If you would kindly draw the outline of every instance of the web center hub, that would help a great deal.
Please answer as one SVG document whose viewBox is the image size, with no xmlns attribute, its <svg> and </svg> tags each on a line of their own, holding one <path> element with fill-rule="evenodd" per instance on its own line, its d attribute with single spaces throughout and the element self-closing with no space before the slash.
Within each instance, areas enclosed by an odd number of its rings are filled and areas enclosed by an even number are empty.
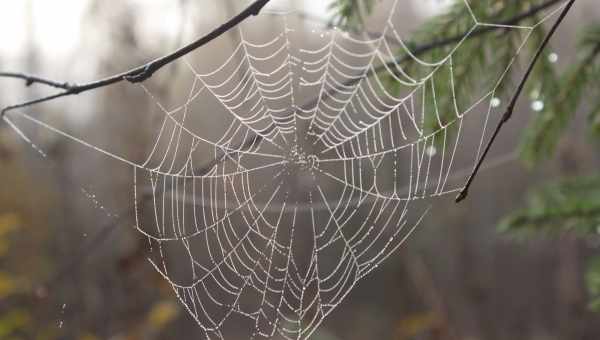
<svg viewBox="0 0 600 340">
<path fill-rule="evenodd" d="M 297 169 L 307 171 L 313 170 L 318 168 L 319 159 L 316 155 L 312 154 L 308 154 L 296 147 L 295 147 L 290 150 L 288 157 L 288 164 L 296 167 Z"/>
</svg>

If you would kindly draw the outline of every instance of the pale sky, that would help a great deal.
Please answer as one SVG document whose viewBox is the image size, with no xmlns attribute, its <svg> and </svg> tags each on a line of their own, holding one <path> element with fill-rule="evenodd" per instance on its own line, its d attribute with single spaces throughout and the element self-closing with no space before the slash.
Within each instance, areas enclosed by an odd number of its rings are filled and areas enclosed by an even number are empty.
<svg viewBox="0 0 600 340">
<path fill-rule="evenodd" d="M 80 21 L 88 3 L 88 0 L 54 0 L 50 1 L 44 0 L 30 0 L 26 1 L 0 0 L 0 51 L 3 57 L 13 58 L 21 56 L 27 44 L 28 36 L 32 36 L 43 54 L 56 54 L 71 53 L 79 40 L 79 33 Z M 30 7 L 30 17 L 28 18 L 28 7 Z"/>
<path fill-rule="evenodd" d="M 17 59 L 22 57 L 28 43 L 29 37 L 32 38 L 39 52 L 44 56 L 44 60 L 64 57 L 72 54 L 79 44 L 82 30 L 82 20 L 91 1 L 87 0 L 0 0 L 0 53 L 4 59 Z M 141 10 L 140 17 L 141 29 L 147 30 L 152 33 L 159 31 L 164 35 L 175 35 L 179 28 L 175 25 L 170 25 L 179 14 L 177 10 L 177 1 L 167 0 L 153 0 L 150 6 L 148 1 L 138 0 L 128 0 L 135 4 L 139 3 Z"/>
<path fill-rule="evenodd" d="M 20 59 L 23 55 L 29 37 L 33 37 L 39 52 L 47 59 L 62 58 L 71 54 L 77 49 L 80 40 L 81 22 L 89 4 L 90 0 L 0 0 L 0 53 L 3 59 Z M 177 22 L 179 14 L 176 0 L 128 0 L 137 5 L 144 12 L 140 14 L 142 29 L 154 33 L 160 33 L 167 36 L 171 35 L 175 36 L 180 28 L 172 22 Z M 325 16 L 327 8 L 329 2 L 321 0 L 291 1 L 303 5 L 305 11 L 317 16 Z M 425 15 L 438 10 L 450 0 L 412 0 L 418 11 Z M 287 1 L 279 1 L 271 7 L 280 7 Z M 28 11 L 31 15 L 28 19 Z"/>
</svg>

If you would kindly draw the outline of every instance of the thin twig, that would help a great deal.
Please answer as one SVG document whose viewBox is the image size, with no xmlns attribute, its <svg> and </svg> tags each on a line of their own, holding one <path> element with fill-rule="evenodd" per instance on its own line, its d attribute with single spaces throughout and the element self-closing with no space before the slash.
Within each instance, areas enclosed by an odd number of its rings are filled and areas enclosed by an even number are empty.
<svg viewBox="0 0 600 340">
<path fill-rule="evenodd" d="M 36 76 L 26 74 L 22 73 L 10 72 L 0 72 L 0 77 L 5 78 L 13 78 L 20 79 L 25 81 L 25 86 L 29 87 L 34 84 L 40 84 L 45 85 L 56 88 L 66 90 L 68 90 L 75 85 L 73 85 L 66 82 L 59 82 L 44 78 Z"/>
<path fill-rule="evenodd" d="M 525 87 L 525 86 L 537 63 L 551 39 L 559 27 L 574 4 L 576 0 L 570 0 L 563 10 L 558 18 L 546 35 L 543 41 L 529 65 L 526 72 L 523 76 L 520 83 L 507 108 L 490 139 L 487 144 L 483 153 L 479 159 L 475 167 L 469 177 L 464 187 L 458 195 L 455 200 L 458 203 L 467 198 L 469 189 L 478 173 L 480 168 L 496 139 L 502 127 L 506 124 L 513 114 L 518 100 Z"/>
<path fill-rule="evenodd" d="M 18 73 L 0 73 L 0 77 L 5 77 L 16 78 L 25 80 L 27 85 L 31 85 L 37 83 L 65 90 L 64 91 L 50 96 L 43 97 L 6 107 L 0 113 L 0 117 L 4 116 L 8 111 L 33 105 L 53 100 L 62 97 L 74 95 L 115 84 L 124 81 L 128 81 L 132 83 L 139 83 L 151 77 L 156 71 L 190 53 L 212 41 L 236 26 L 249 17 L 257 15 L 270 0 L 256 0 L 244 10 L 228 21 L 201 38 L 179 49 L 172 53 L 154 60 L 125 72 L 102 79 L 83 84 L 75 84 L 63 83 L 35 76 Z"/>
</svg>

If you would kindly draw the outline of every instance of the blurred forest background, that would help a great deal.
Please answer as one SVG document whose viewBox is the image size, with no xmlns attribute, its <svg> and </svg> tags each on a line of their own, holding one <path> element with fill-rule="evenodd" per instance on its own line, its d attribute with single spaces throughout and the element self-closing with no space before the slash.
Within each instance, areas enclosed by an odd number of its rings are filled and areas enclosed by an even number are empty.
<svg viewBox="0 0 600 340">
<path fill-rule="evenodd" d="M 600 183 L 597 179 L 600 154 L 589 128 L 600 121 L 593 118 L 597 86 L 577 97 L 570 96 L 578 87 L 590 88 L 596 67 L 586 71 L 573 66 L 594 65 L 600 41 L 597 29 L 583 30 L 600 22 L 600 8 L 594 0 L 579 0 L 550 45 L 556 78 L 546 77 L 545 69 L 532 80 L 550 83 L 524 95 L 493 151 L 495 161 L 477 178 L 468 200 L 458 205 L 448 201 L 438 205 L 403 247 L 377 271 L 360 283 L 314 335 L 314 340 L 413 339 L 600 339 L 600 314 L 594 312 L 594 293 L 600 296 L 600 270 L 593 271 L 600 246 Z M 146 243 L 133 228 L 130 170 L 46 130 L 30 131 L 47 156 L 43 157 L 4 123 L 0 127 L 0 280 L 0 339 L 198 339 L 204 335 L 176 301 L 170 288 L 146 261 Z M 0 69 L 38 74 L 61 80 L 84 81 L 123 70 L 169 52 L 203 34 L 243 9 L 249 3 L 237 0 L 210 1 L 176 0 L 81 1 L 1 0 L 0 5 Z M 151 128 L 158 123 L 147 115 L 153 105 L 147 96 L 123 84 L 83 96 L 59 101 L 31 110 L 64 128 L 142 160 L 148 149 Z M 289 0 L 284 7 L 295 8 L 306 23 L 306 31 L 325 29 L 332 20 L 346 29 L 370 30 L 369 22 L 378 22 L 388 1 L 378 2 L 364 26 L 347 9 L 362 1 L 325 1 Z M 451 9 L 452 1 L 426 0 L 400 0 L 403 33 L 419 32 L 417 43 L 449 33 L 421 27 Z M 0 78 L 0 107 L 45 94 L 46 88 L 21 86 L 19 81 Z M 176 67 L 153 76 L 152 84 L 166 99 L 181 100 L 186 84 L 180 84 Z M 532 130 L 550 121 L 542 130 L 556 145 L 526 149 Z M 581 58 L 582 36 L 595 43 L 591 59 Z M 209 46 L 213 59 L 227 57 Z M 236 33 L 228 33 L 219 39 L 237 39 Z M 532 6 L 544 1 L 517 1 Z M 532 103 L 541 101 L 546 107 L 539 110 Z M 589 79 L 571 79 L 585 73 Z"/>
</svg>

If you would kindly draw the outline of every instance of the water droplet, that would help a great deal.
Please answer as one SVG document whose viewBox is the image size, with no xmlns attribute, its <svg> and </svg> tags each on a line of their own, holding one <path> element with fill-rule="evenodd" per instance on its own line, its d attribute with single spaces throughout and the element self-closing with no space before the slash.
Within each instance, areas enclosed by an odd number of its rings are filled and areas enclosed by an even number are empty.
<svg viewBox="0 0 600 340">
<path fill-rule="evenodd" d="M 500 106 L 501 104 L 501 99 L 496 97 L 492 98 L 491 102 L 491 106 L 494 108 L 496 108 Z"/>
<path fill-rule="evenodd" d="M 553 52 L 548 55 L 548 61 L 551 63 L 555 63 L 557 62 L 559 58 L 558 54 Z"/>
<path fill-rule="evenodd" d="M 531 107 L 533 111 L 539 112 L 543 110 L 545 106 L 544 102 L 540 100 L 536 100 L 532 102 Z"/>
<path fill-rule="evenodd" d="M 432 157 L 436 155 L 437 153 L 437 148 L 435 146 L 431 145 L 432 146 L 427 147 L 426 152 L 429 157 Z"/>
</svg>

